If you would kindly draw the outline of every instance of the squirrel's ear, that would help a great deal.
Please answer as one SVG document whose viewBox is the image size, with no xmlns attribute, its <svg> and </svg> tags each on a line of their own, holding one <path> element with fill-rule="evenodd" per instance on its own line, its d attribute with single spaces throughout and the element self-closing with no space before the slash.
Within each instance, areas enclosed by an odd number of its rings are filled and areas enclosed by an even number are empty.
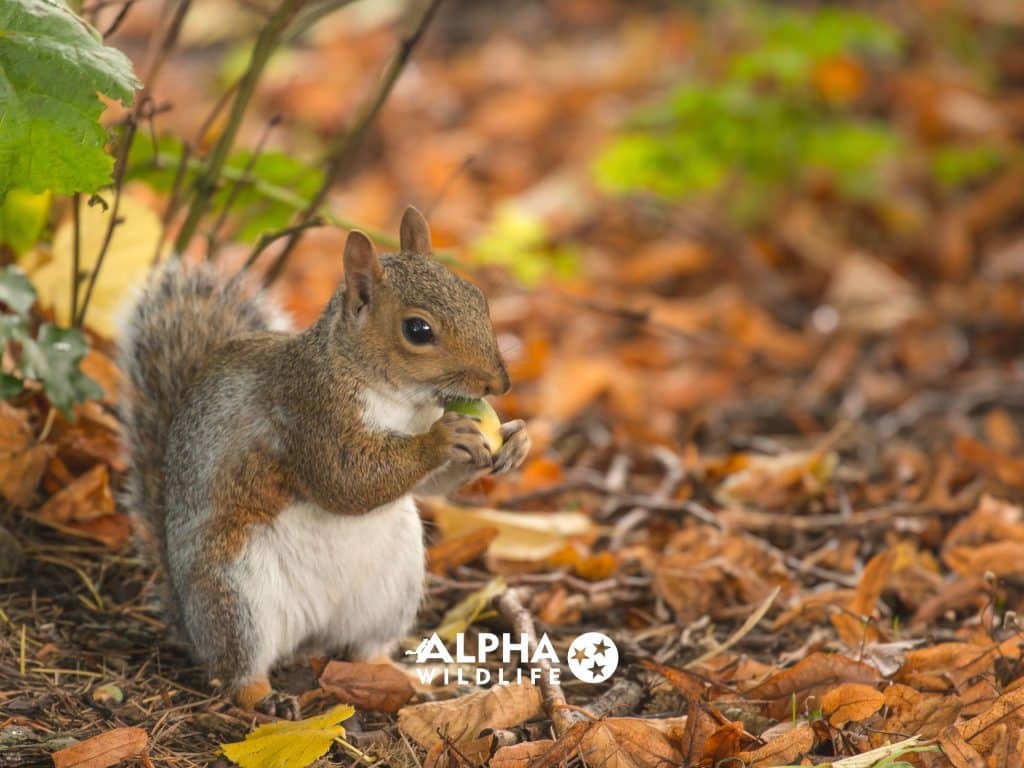
<svg viewBox="0 0 1024 768">
<path fill-rule="evenodd" d="M 344 250 L 344 260 L 346 291 L 345 296 L 345 309 L 348 316 L 355 317 L 361 309 L 370 303 L 375 288 L 382 276 L 382 270 L 375 254 L 373 244 L 365 234 L 357 230 L 352 230 L 347 238 Z"/>
<path fill-rule="evenodd" d="M 400 227 L 400 246 L 402 251 L 424 254 L 432 253 L 431 239 L 429 226 L 424 216 L 414 206 L 408 206 L 403 215 Z"/>
</svg>

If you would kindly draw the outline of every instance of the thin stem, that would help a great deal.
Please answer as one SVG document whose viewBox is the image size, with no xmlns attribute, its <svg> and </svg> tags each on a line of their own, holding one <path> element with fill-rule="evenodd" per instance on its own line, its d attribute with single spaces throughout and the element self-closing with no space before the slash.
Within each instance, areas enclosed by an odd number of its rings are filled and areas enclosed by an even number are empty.
<svg viewBox="0 0 1024 768">
<path fill-rule="evenodd" d="M 263 234 L 250 254 L 239 273 L 249 270 L 265 249 L 278 240 L 292 235 L 298 229 L 307 229 L 322 226 L 325 222 L 320 216 L 312 218 L 308 221 L 298 224 L 276 231 Z"/>
<path fill-rule="evenodd" d="M 179 158 L 174 180 L 169 194 L 161 224 L 161 231 L 156 243 L 151 265 L 154 266 L 158 263 L 171 221 L 178 210 L 179 201 L 182 187 L 186 173 L 189 167 L 191 148 L 186 140 L 181 141 L 181 154 Z M 159 153 L 154 151 L 155 157 L 159 157 Z"/>
<path fill-rule="evenodd" d="M 70 304 L 71 308 L 70 316 L 73 322 L 78 313 L 78 298 L 80 279 L 81 231 L 81 218 L 80 214 L 81 194 L 76 192 L 72 197 L 73 210 L 72 214 L 73 230 L 72 271 L 70 284 L 71 288 Z"/>
<path fill-rule="evenodd" d="M 384 72 L 375 94 L 365 102 L 348 126 L 332 143 L 326 162 L 327 169 L 321 184 L 311 201 L 299 216 L 298 223 L 308 221 L 322 206 L 332 185 L 349 171 L 368 131 L 382 107 L 440 5 L 441 0 L 430 0 L 414 25 L 411 33 L 403 38 Z M 265 276 L 264 284 L 269 285 L 279 277 L 288 258 L 294 249 L 302 234 L 301 228 L 291 235 Z"/>
<path fill-rule="evenodd" d="M 95 265 L 90 274 L 85 294 L 79 312 L 73 316 L 74 327 L 82 327 L 94 289 L 112 239 L 114 230 L 122 221 L 118 216 L 129 152 L 135 137 L 138 125 L 146 110 L 152 109 L 153 101 L 150 94 L 159 72 L 176 42 L 192 0 L 180 0 L 173 16 L 161 33 L 158 44 L 152 46 L 145 73 L 143 90 L 137 96 L 132 110 L 123 123 L 123 129 L 116 148 L 113 178 L 114 200 L 108 224 Z"/>
<path fill-rule="evenodd" d="M 207 236 L 207 259 L 213 260 L 219 247 L 218 234 L 223 227 L 238 196 L 244 187 L 246 181 L 252 178 L 254 168 L 262 153 L 273 129 L 280 123 L 280 116 L 274 116 L 267 123 L 243 170 L 240 178 L 235 181 L 230 190 L 216 221 L 211 228 Z"/>
<path fill-rule="evenodd" d="M 184 252 L 196 231 L 201 218 L 206 211 L 219 182 L 228 155 L 233 146 L 244 115 L 258 83 L 262 72 L 281 39 L 283 32 L 295 14 L 304 4 L 305 0 L 284 0 L 271 16 L 257 38 L 247 69 L 240 83 L 227 119 L 227 123 L 212 151 L 204 170 L 196 180 L 191 204 L 175 242 L 175 251 Z"/>
</svg>

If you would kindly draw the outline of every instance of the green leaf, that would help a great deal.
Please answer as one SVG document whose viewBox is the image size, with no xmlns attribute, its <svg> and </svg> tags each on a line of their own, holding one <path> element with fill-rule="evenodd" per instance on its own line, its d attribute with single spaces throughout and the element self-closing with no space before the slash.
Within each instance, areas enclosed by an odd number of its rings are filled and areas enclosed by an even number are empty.
<svg viewBox="0 0 1024 768">
<path fill-rule="evenodd" d="M 50 402 L 67 417 L 71 418 L 73 405 L 86 399 L 100 397 L 103 393 L 98 384 L 84 374 L 79 366 L 89 348 L 84 334 L 76 329 L 63 329 L 48 323 L 41 326 L 35 340 L 23 339 L 21 366 L 25 375 L 40 381 Z"/>
<path fill-rule="evenodd" d="M 39 192 L 49 189 L 57 193 L 92 192 L 110 182 L 113 160 L 104 150 L 107 135 L 99 122 L 104 106 L 96 94 L 100 93 L 127 104 L 131 102 L 134 90 L 140 86 L 133 74 L 129 60 L 121 52 L 103 45 L 98 33 L 57 0 L 1 0 L 0 5 L 0 135 L 0 197 L 16 186 Z"/>
<path fill-rule="evenodd" d="M 52 194 L 48 191 L 38 194 L 19 189 L 15 189 L 10 191 L 0 203 L 0 245 L 7 245 L 20 255 L 35 245 L 38 241 L 49 216 Z"/>
<path fill-rule="evenodd" d="M 23 391 L 23 385 L 20 379 L 10 374 L 0 372 L 0 399 L 7 400 L 14 398 Z"/>
<path fill-rule="evenodd" d="M 4 304 L 13 312 L 22 317 L 26 316 L 36 300 L 36 291 L 22 270 L 18 266 L 10 265 L 0 272 L 0 304 Z"/>
</svg>

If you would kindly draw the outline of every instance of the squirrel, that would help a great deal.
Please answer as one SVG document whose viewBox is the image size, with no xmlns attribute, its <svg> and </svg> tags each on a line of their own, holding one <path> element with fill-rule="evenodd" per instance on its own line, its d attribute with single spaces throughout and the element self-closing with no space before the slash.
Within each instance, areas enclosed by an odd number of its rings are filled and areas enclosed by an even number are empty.
<svg viewBox="0 0 1024 768">
<path fill-rule="evenodd" d="M 421 523 L 412 494 L 444 494 L 485 473 L 504 473 L 520 465 L 530 449 L 529 438 L 521 419 L 502 425 L 503 445 L 494 456 L 472 418 L 444 411 L 445 400 L 507 393 L 510 383 L 482 292 L 433 258 L 428 222 L 410 206 L 400 222 L 400 252 L 378 257 L 368 236 L 352 230 L 344 245 L 344 278 L 316 323 L 296 334 L 265 294 L 248 295 L 239 279 L 221 280 L 209 266 L 187 267 L 176 257 L 153 273 L 129 310 L 118 353 L 125 380 L 121 399 L 127 461 L 126 504 L 149 532 L 168 583 L 168 624 L 183 634 L 195 656 L 240 707 L 282 717 L 299 718 L 297 700 L 272 689 L 268 676 L 273 666 L 305 654 L 345 654 L 358 661 L 385 655 L 411 628 L 422 597 L 425 574 Z"/>
</svg>

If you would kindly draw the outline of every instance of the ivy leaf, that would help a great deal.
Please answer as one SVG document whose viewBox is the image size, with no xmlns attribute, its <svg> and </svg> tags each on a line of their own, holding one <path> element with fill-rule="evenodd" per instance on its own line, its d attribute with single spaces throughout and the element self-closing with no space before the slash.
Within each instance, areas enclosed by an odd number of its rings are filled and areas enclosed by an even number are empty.
<svg viewBox="0 0 1024 768">
<path fill-rule="evenodd" d="M 253 731 L 242 741 L 220 745 L 224 755 L 243 768 L 304 768 L 323 756 L 328 750 L 334 740 L 345 736 L 345 728 L 339 724 L 353 715 L 355 711 L 351 705 L 341 704 L 320 715 L 304 720 L 291 722 L 285 721 L 262 725 Z"/>
<path fill-rule="evenodd" d="M 23 390 L 23 384 L 19 378 L 7 373 L 0 373 L 0 399 L 4 400 L 8 400 L 13 398 L 20 394 Z"/>
<path fill-rule="evenodd" d="M 96 94 L 100 93 L 127 104 L 131 102 L 134 90 L 140 86 L 124 53 L 103 45 L 98 33 L 57 0 L 4 0 L 0 5 L 0 137 L 0 198 L 12 187 L 22 187 L 39 193 L 47 189 L 63 194 L 79 191 L 92 192 L 110 182 L 113 160 L 104 150 L 107 135 L 99 122 L 104 106 Z"/>
<path fill-rule="evenodd" d="M 68 418 L 72 418 L 72 407 L 75 403 L 102 396 L 102 388 L 80 370 L 80 364 L 89 349 L 84 334 L 76 329 L 63 329 L 47 323 L 40 326 L 36 339 L 22 339 L 22 351 L 21 366 L 25 376 L 41 381 L 45 393 L 50 402 Z"/>
<path fill-rule="evenodd" d="M 0 304 L 6 305 L 11 311 L 22 317 L 26 316 L 36 300 L 36 291 L 22 270 L 12 265 L 5 268 L 0 274 Z"/>
</svg>

